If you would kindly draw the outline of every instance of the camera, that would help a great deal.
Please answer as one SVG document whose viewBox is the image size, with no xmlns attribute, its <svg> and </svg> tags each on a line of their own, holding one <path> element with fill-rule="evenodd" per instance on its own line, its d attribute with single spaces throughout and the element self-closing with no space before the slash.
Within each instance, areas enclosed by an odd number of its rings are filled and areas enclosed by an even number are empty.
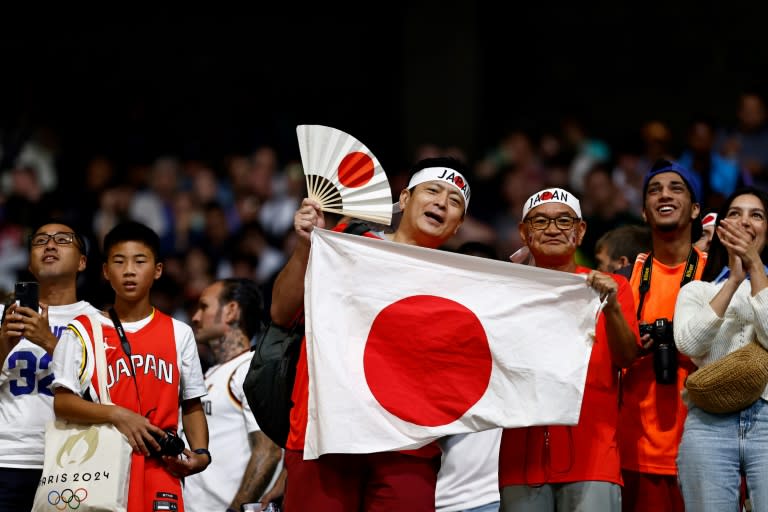
<svg viewBox="0 0 768 512">
<path fill-rule="evenodd" d="M 669 320 L 665 318 L 659 318 L 648 324 L 644 324 L 640 325 L 640 335 L 649 334 L 653 342 L 653 363 L 655 376 L 657 383 L 664 384 L 675 384 L 677 381 L 678 355 L 673 336 L 673 323 Z"/>
<path fill-rule="evenodd" d="M 152 434 L 155 440 L 160 446 L 160 450 L 158 451 L 153 450 L 151 446 L 147 445 L 152 456 L 161 456 L 166 455 L 176 457 L 182 453 L 185 447 L 184 441 L 172 430 L 165 430 L 165 435 L 163 436 L 153 433 Z"/>
</svg>

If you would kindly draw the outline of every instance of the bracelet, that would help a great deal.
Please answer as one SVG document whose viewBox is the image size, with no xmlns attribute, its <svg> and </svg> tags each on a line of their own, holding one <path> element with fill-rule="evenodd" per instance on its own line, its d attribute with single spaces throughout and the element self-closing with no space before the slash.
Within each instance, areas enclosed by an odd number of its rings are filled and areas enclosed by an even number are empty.
<svg viewBox="0 0 768 512">
<path fill-rule="evenodd" d="M 212 458 L 210 453 L 208 449 L 203 448 L 193 449 L 192 451 L 197 454 L 204 454 L 208 456 L 209 460 L 209 465 L 212 461 Z"/>
</svg>

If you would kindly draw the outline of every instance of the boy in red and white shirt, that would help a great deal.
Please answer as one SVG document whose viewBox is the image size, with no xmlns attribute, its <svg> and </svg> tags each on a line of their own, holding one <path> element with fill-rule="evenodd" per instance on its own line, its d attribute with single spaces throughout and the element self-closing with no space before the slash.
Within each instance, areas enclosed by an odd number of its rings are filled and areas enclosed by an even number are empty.
<svg viewBox="0 0 768 512">
<path fill-rule="evenodd" d="M 126 436 L 134 451 L 131 466 L 128 512 L 165 509 L 183 511 L 180 478 L 204 470 L 210 462 L 207 425 L 200 399 L 206 393 L 194 336 L 189 326 L 158 311 L 149 302 L 149 291 L 162 272 L 162 264 L 158 261 L 159 237 L 143 224 L 128 222 L 117 226 L 105 236 L 103 273 L 115 292 L 114 310 L 128 339 L 130 356 L 123 346 L 113 322 L 103 314 L 97 317 L 102 326 L 108 369 L 107 382 L 114 407 L 98 403 L 91 324 L 88 316 L 75 317 L 54 351 L 54 409 L 57 417 L 80 423 L 112 423 Z M 149 455 L 161 449 L 154 437 L 164 437 L 167 431 L 177 431 L 180 406 L 182 411 L 182 421 L 191 449 L 184 449 L 182 457 Z"/>
</svg>

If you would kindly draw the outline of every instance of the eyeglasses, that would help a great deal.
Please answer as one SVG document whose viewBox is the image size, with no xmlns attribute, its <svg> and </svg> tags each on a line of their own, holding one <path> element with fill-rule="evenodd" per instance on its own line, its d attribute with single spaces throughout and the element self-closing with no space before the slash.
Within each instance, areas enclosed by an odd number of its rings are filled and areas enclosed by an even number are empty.
<svg viewBox="0 0 768 512">
<path fill-rule="evenodd" d="M 30 244 L 33 246 L 45 246 L 52 238 L 57 245 L 65 245 L 72 244 L 76 238 L 76 234 L 72 232 L 58 232 L 53 234 L 41 233 L 30 236 Z"/>
<path fill-rule="evenodd" d="M 536 216 L 526 220 L 534 230 L 541 231 L 548 229 L 548 228 L 553 221 L 557 228 L 564 231 L 573 228 L 576 222 L 580 220 L 578 217 L 564 216 L 553 218 L 545 216 Z"/>
</svg>

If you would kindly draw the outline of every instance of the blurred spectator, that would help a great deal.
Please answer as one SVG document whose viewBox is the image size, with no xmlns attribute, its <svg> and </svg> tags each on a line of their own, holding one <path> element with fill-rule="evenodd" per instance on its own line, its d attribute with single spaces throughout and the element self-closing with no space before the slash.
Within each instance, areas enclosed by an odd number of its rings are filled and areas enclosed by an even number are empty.
<svg viewBox="0 0 768 512">
<path fill-rule="evenodd" d="M 701 179 L 703 196 L 702 203 L 714 209 L 719 209 L 724 199 L 732 193 L 736 188 L 744 183 L 735 157 L 724 157 L 715 151 L 715 127 L 712 121 L 703 117 L 693 119 L 689 126 L 687 137 L 687 147 L 681 155 L 678 161 L 681 165 L 690 169 L 697 173 Z"/>
<path fill-rule="evenodd" d="M 87 225 L 92 229 L 90 220 L 93 213 L 99 208 L 102 195 L 110 186 L 114 186 L 116 179 L 115 163 L 104 155 L 96 155 L 88 160 L 85 167 L 85 174 L 82 179 L 74 180 L 67 188 L 67 194 L 77 194 L 78 199 L 77 203 L 70 203 L 69 207 L 73 209 L 75 214 L 83 225 Z"/>
<path fill-rule="evenodd" d="M 597 239 L 606 232 L 617 227 L 628 224 L 641 224 L 641 218 L 628 210 L 628 206 L 623 196 L 617 188 L 612 180 L 610 164 L 596 164 L 585 174 L 583 198 L 581 203 L 583 218 L 586 222 L 588 227 L 584 236 L 579 252 L 587 261 L 591 261 L 595 252 Z"/>
<path fill-rule="evenodd" d="M 639 215 L 643 207 L 642 189 L 643 185 L 643 179 L 650 166 L 642 155 L 640 140 L 635 143 L 634 137 L 622 142 L 617 147 L 615 163 L 612 175 L 614 184 L 623 196 L 629 211 L 634 214 Z"/>
<path fill-rule="evenodd" d="M 293 225 L 293 215 L 298 208 L 304 195 L 305 180 L 302 167 L 295 162 L 283 171 L 279 171 L 273 175 L 271 188 L 272 192 L 271 196 L 265 199 L 259 211 L 258 219 L 270 239 L 275 241 L 283 238 L 288 231 L 292 231 Z"/>
<path fill-rule="evenodd" d="M 218 267 L 220 263 L 226 256 L 230 249 L 230 232 L 225 211 L 219 203 L 214 202 L 203 205 L 204 225 L 204 230 L 200 245 L 208 256 L 214 268 Z"/>
<path fill-rule="evenodd" d="M 173 206 L 175 195 L 179 189 L 180 167 L 179 161 L 174 157 L 163 157 L 157 159 L 151 167 L 147 187 L 138 191 L 132 198 L 129 210 L 131 218 L 148 226 L 160 236 L 162 256 L 169 254 L 173 251 L 175 244 L 175 233 L 174 228 L 176 221 Z"/>
<path fill-rule="evenodd" d="M 201 248 L 197 247 L 192 247 L 184 256 L 184 260 L 183 267 L 185 270 L 186 277 L 184 281 L 184 298 L 187 303 L 196 303 L 203 289 L 213 282 L 214 278 L 213 267 L 212 263 L 205 251 Z"/>
<path fill-rule="evenodd" d="M 639 253 L 651 251 L 651 231 L 647 226 L 633 225 L 626 225 L 615 228 L 604 233 L 597 241 L 595 245 L 595 258 L 598 270 L 602 272 L 610 272 L 622 274 L 629 279 L 633 265 Z"/>
<path fill-rule="evenodd" d="M 693 245 L 704 252 L 708 252 L 714 233 L 717 217 L 717 213 L 711 212 L 702 216 L 701 222 L 702 232 L 698 240 Z"/>
<path fill-rule="evenodd" d="M 91 227 L 92 232 L 100 243 L 106 234 L 116 225 L 121 222 L 129 219 L 129 212 L 132 199 L 134 192 L 133 188 L 127 185 L 119 185 L 105 189 L 100 197 L 99 208 L 93 214 L 92 226 Z"/>
<path fill-rule="evenodd" d="M 560 122 L 566 149 L 573 153 L 569 174 L 569 190 L 578 195 L 584 191 L 584 178 L 587 173 L 595 164 L 605 162 L 611 157 L 610 149 L 604 141 L 595 138 L 589 134 L 583 120 L 570 116 L 566 116 Z"/>
<path fill-rule="evenodd" d="M 20 271 L 26 268 L 28 260 L 28 250 L 26 244 L 26 237 L 29 231 L 30 224 L 26 224 L 19 222 L 13 216 L 5 215 L 4 218 L 0 223 L 0 291 L 7 293 L 14 289 L 14 284 Z"/>
<path fill-rule="evenodd" d="M 754 178 L 755 183 L 765 187 L 768 183 L 768 126 L 766 126 L 766 107 L 764 98 L 756 92 L 748 91 L 740 95 L 737 115 L 738 123 L 736 127 L 721 131 L 717 139 L 716 148 L 724 157 L 738 160 L 740 168 L 744 169 Z"/>
<path fill-rule="evenodd" d="M 20 224 L 27 227 L 36 225 L 49 215 L 42 209 L 43 190 L 38 181 L 37 173 L 31 167 L 20 166 L 14 168 L 8 173 L 10 180 L 4 210 L 6 214 L 13 215 Z"/>
<path fill-rule="evenodd" d="M 570 171 L 572 163 L 573 155 L 563 152 L 556 154 L 544 161 L 544 187 L 549 188 L 560 188 L 567 189 L 569 186 Z"/>
<path fill-rule="evenodd" d="M 174 252 L 185 251 L 194 245 L 198 245 L 203 235 L 204 227 L 204 215 L 196 196 L 193 192 L 181 190 L 176 193 L 172 204 L 174 221 L 173 226 L 173 246 L 170 251 Z"/>
<path fill-rule="evenodd" d="M 202 205 L 212 202 L 217 202 L 226 208 L 233 206 L 233 200 L 231 183 L 227 180 L 220 180 L 213 169 L 206 166 L 198 168 L 192 177 L 191 182 L 191 188 L 197 202 Z"/>
<path fill-rule="evenodd" d="M 522 130 L 513 130 L 502 139 L 499 144 L 495 155 L 497 164 L 500 169 L 506 167 L 513 166 L 524 174 L 526 178 L 531 179 L 539 180 L 543 179 L 543 171 L 540 159 L 537 154 L 530 135 Z"/>
<path fill-rule="evenodd" d="M 48 126 L 39 126 L 31 137 L 22 144 L 14 158 L 13 149 L 6 155 L 2 155 L 5 161 L 12 160 L 11 168 L 27 168 L 34 173 L 35 180 L 42 193 L 54 192 L 58 184 L 58 176 L 56 166 L 56 159 L 59 147 L 58 135 Z M 3 189 L 8 190 L 11 186 L 11 177 L 6 173 L 3 177 Z"/>
<path fill-rule="evenodd" d="M 249 276 L 242 276 L 255 280 L 258 284 L 262 284 L 270 280 L 285 264 L 286 258 L 283 252 L 269 245 L 262 227 L 258 222 L 251 222 L 242 226 L 240 230 L 233 239 L 232 249 L 241 259 L 242 264 L 242 256 L 249 256 L 256 265 L 256 274 Z M 218 269 L 217 278 L 224 278 L 233 276 L 232 261 L 228 255 Z"/>
<path fill-rule="evenodd" d="M 507 255 L 511 254 L 522 246 L 522 242 L 519 237 L 519 225 L 521 221 L 522 210 L 525 202 L 530 195 L 542 186 L 543 181 L 534 179 L 528 179 L 523 170 L 513 166 L 509 166 L 501 170 L 501 184 L 500 191 L 503 207 L 496 212 L 492 225 L 498 235 L 498 253 Z"/>
<path fill-rule="evenodd" d="M 644 146 L 641 165 L 643 169 L 643 173 L 647 172 L 658 159 L 671 159 L 671 152 L 669 147 L 672 139 L 672 133 L 667 123 L 660 120 L 650 120 L 643 124 L 641 131 L 641 136 Z"/>
</svg>

